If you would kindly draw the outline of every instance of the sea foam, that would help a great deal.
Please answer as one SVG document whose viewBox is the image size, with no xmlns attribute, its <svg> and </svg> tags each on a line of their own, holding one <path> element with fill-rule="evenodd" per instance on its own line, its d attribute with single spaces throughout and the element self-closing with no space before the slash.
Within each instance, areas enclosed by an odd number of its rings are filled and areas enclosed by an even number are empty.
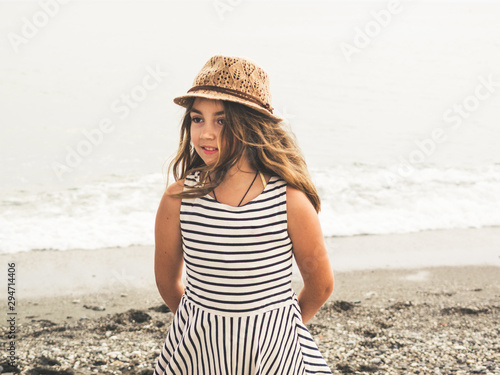
<svg viewBox="0 0 500 375">
<path fill-rule="evenodd" d="M 363 164 L 353 164 L 312 171 L 312 176 L 322 200 L 321 223 L 325 237 L 367 234 L 405 233 L 434 229 L 463 228 L 475 228 L 500 225 L 500 165 L 477 168 L 448 168 L 427 166 L 415 170 L 408 176 L 395 178 L 389 167 Z M 37 249 L 88 249 L 136 245 L 153 245 L 155 214 L 166 184 L 166 177 L 159 173 L 140 176 L 104 176 L 98 181 L 78 187 L 40 191 L 19 190 L 4 195 L 1 201 L 0 228 L 0 252 L 7 253 Z"/>
</svg>

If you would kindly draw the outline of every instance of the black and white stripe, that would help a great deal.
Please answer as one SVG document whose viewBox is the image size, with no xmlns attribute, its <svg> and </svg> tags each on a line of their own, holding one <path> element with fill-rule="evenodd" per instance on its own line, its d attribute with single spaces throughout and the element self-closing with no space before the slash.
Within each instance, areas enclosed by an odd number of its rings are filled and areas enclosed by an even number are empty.
<svg viewBox="0 0 500 375">
<path fill-rule="evenodd" d="M 182 238 L 187 277 L 186 289 L 169 331 L 155 368 L 155 375 L 180 374 L 215 374 L 219 375 L 276 374 L 332 374 L 308 331 L 302 322 L 297 298 L 291 287 L 292 263 L 292 244 L 287 231 L 286 200 L 286 182 L 277 177 L 272 177 L 262 193 L 244 206 L 235 207 L 219 203 L 208 195 L 200 198 L 183 200 L 180 213 Z M 192 186 L 200 176 L 196 174 L 186 179 L 186 186 Z"/>
</svg>

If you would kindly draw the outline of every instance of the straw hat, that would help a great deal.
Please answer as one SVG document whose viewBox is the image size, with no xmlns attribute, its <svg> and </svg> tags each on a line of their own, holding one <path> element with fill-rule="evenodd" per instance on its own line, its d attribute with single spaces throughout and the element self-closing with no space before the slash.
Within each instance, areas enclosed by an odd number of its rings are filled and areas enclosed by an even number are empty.
<svg viewBox="0 0 500 375">
<path fill-rule="evenodd" d="M 195 78 L 192 88 L 188 90 L 187 94 L 179 96 L 173 99 L 174 103 L 187 108 L 187 98 L 199 97 L 204 98 L 229 101 L 244 104 L 277 120 L 283 120 L 277 116 L 273 115 L 273 109 L 271 105 L 271 97 L 269 79 L 267 73 L 259 66 L 254 62 L 244 58 L 217 55 L 210 58 Z"/>
</svg>

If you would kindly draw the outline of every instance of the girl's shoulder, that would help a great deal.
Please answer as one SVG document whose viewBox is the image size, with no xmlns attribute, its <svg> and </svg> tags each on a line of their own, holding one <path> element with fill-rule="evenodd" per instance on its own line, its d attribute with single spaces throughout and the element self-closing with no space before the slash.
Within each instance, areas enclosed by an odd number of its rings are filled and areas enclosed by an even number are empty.
<svg viewBox="0 0 500 375">
<path fill-rule="evenodd" d="M 165 193 L 165 194 L 170 196 L 179 194 L 183 192 L 184 188 L 186 182 L 185 179 L 181 179 L 181 180 L 176 181 L 171 184 L 166 188 Z"/>
<path fill-rule="evenodd" d="M 180 210 L 181 200 L 176 196 L 183 192 L 184 186 L 184 180 L 179 180 L 169 185 L 165 190 L 161 199 L 158 209 L 157 214 L 157 218 L 158 222 L 165 222 L 169 218 L 177 218 Z"/>
<path fill-rule="evenodd" d="M 290 212 L 295 213 L 300 213 L 304 210 L 310 210 L 311 207 L 313 207 L 312 204 L 305 193 L 301 190 L 293 187 L 289 185 L 286 185 L 287 206 Z"/>
</svg>

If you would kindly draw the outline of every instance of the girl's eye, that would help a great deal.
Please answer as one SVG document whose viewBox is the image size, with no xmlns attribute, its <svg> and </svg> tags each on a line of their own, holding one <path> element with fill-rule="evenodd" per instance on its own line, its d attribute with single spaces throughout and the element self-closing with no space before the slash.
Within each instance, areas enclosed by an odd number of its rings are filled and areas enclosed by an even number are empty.
<svg viewBox="0 0 500 375">
<path fill-rule="evenodd" d="M 224 120 L 226 119 L 223 118 L 221 118 L 217 120 L 217 123 L 220 125 L 224 125 Z"/>
<path fill-rule="evenodd" d="M 199 117 L 193 117 L 192 116 L 191 121 L 195 123 L 198 123 L 203 120 Z"/>
</svg>

